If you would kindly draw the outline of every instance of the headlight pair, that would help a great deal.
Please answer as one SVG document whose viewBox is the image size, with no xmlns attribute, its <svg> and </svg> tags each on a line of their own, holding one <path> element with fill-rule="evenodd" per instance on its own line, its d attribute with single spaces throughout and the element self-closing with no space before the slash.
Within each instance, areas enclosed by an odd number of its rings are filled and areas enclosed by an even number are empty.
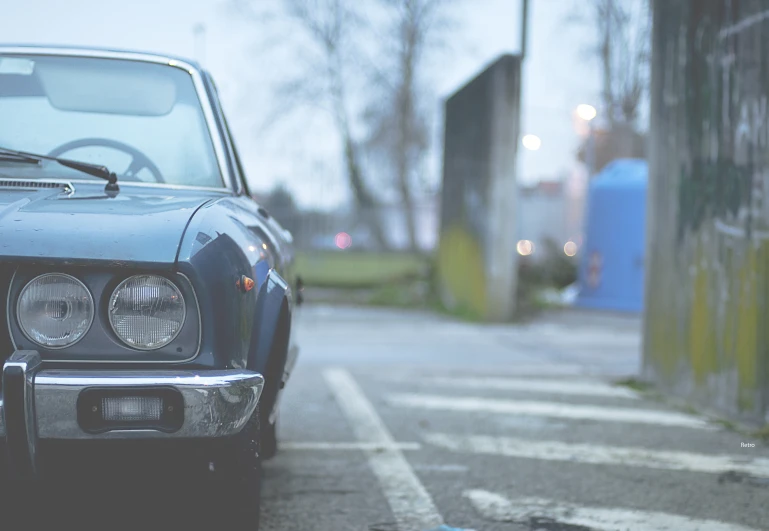
<svg viewBox="0 0 769 531">
<path fill-rule="evenodd" d="M 117 337 L 128 346 L 142 350 L 152 350 L 161 348 L 175 339 L 181 330 L 186 316 L 186 306 L 182 293 L 176 285 L 166 278 L 155 275 L 135 275 L 121 282 L 110 296 L 106 313 L 112 329 Z M 73 276 L 59 273 L 47 273 L 34 278 L 20 292 L 17 307 L 17 317 L 21 329 L 28 339 L 41 346 L 51 349 L 62 349 L 73 345 L 85 336 L 94 321 L 95 307 L 93 296 L 85 285 Z"/>
</svg>

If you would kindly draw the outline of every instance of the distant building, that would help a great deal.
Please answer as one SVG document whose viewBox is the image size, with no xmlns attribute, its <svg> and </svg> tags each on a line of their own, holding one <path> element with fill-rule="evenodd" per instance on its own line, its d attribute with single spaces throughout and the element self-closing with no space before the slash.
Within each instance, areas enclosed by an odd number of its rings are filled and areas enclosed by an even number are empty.
<svg viewBox="0 0 769 531">
<path fill-rule="evenodd" d="M 573 190 L 569 179 L 559 180 L 544 180 L 533 186 L 520 186 L 517 212 L 510 222 L 511 227 L 515 227 L 518 240 L 531 242 L 533 248 L 528 258 L 534 262 L 545 258 L 549 252 L 565 253 L 565 243 L 573 240 L 578 247 L 583 204 L 581 186 Z M 337 249 L 335 239 L 337 234 L 344 232 L 351 236 L 350 250 L 364 250 L 373 249 L 373 239 L 367 226 L 359 219 L 351 205 L 328 212 L 280 208 L 270 205 L 268 193 L 258 196 L 277 219 L 293 232 L 298 245 L 310 249 Z M 428 252 L 436 249 L 439 238 L 440 206 L 440 196 L 435 194 L 418 198 L 414 205 L 417 241 L 420 249 Z M 408 249 L 408 238 L 403 205 L 399 203 L 387 203 L 379 207 L 380 217 L 392 249 L 403 250 Z"/>
<path fill-rule="evenodd" d="M 517 227 L 517 233 L 519 241 L 519 253 L 529 256 L 531 260 L 538 261 L 547 257 L 549 253 L 556 252 L 563 253 L 565 244 L 569 241 L 572 236 L 568 221 L 568 201 L 564 182 L 555 180 L 544 180 L 533 186 L 521 186 L 519 190 L 517 219 L 513 222 Z"/>
<path fill-rule="evenodd" d="M 573 210 L 581 210 L 568 192 L 565 180 L 544 180 L 533 186 L 523 186 L 519 187 L 518 212 L 515 219 L 511 219 L 511 226 L 517 226 L 517 234 L 519 241 L 527 240 L 532 243 L 533 251 L 530 256 L 532 261 L 539 261 L 547 256 L 548 251 L 563 253 L 565 244 L 570 241 L 577 242 L 579 233 L 578 226 L 580 221 L 574 219 Z M 437 248 L 440 212 L 439 195 L 421 198 L 417 203 L 415 209 L 418 242 L 421 249 L 429 251 Z M 397 249 L 405 249 L 407 245 L 407 236 L 403 207 L 399 203 L 381 206 L 382 219 L 393 247 Z"/>
</svg>

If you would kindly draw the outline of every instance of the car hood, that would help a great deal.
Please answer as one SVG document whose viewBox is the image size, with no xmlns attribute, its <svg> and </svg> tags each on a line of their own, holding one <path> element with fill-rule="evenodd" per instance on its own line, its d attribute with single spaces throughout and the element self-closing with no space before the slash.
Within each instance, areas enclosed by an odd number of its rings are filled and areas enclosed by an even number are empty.
<svg viewBox="0 0 769 531">
<path fill-rule="evenodd" d="M 169 266 L 174 265 L 182 236 L 191 217 L 200 206 L 220 194 L 194 191 L 122 185 L 120 192 L 113 196 L 105 194 L 103 185 L 78 184 L 74 191 L 63 188 L 34 188 L 43 184 L 16 182 L 11 186 L 0 182 L 0 261 L 31 260 L 41 262 L 64 261 L 68 263 L 107 262 L 139 266 Z"/>
</svg>

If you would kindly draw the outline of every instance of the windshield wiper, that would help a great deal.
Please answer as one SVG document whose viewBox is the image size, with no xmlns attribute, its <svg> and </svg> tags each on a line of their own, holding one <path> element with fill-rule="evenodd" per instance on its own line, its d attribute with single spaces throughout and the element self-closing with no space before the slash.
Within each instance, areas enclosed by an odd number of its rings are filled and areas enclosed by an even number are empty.
<svg viewBox="0 0 769 531">
<path fill-rule="evenodd" d="M 23 163 L 31 163 L 40 162 L 44 160 L 54 161 L 64 166 L 108 181 L 105 187 L 105 191 L 118 191 L 117 179 L 117 175 L 105 166 L 55 157 L 18 151 L 0 147 L 0 160 L 6 161 L 12 158 L 16 161 Z"/>
</svg>

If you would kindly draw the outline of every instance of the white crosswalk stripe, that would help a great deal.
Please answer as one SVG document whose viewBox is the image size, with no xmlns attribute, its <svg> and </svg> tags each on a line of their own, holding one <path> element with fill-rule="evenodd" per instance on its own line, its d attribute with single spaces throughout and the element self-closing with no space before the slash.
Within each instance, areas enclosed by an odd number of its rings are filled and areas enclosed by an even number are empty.
<svg viewBox="0 0 769 531">
<path fill-rule="evenodd" d="M 528 440 L 518 438 L 452 434 L 428 432 L 422 435 L 425 442 L 439 447 L 458 452 L 544 460 L 591 464 L 614 465 L 710 473 L 721 473 L 732 471 L 769 477 L 769 459 L 739 455 L 713 455 L 685 452 L 659 451 L 642 448 L 608 446 L 585 444 L 574 444 L 557 441 Z"/>
<path fill-rule="evenodd" d="M 477 377 L 444 377 L 440 376 L 419 378 L 411 376 L 413 379 L 428 385 L 446 386 L 458 389 L 471 389 L 496 390 L 550 394 L 557 394 L 638 399 L 638 394 L 632 390 L 624 387 L 610 385 L 602 381 L 588 380 L 571 380 L 531 378 Z"/>
<path fill-rule="evenodd" d="M 342 368 L 332 368 L 324 371 L 323 375 L 340 408 L 346 417 L 359 442 L 369 444 L 365 451 L 372 471 L 379 481 L 384 494 L 398 523 L 398 529 L 428 529 L 442 525 L 443 521 L 430 495 L 419 480 L 396 444 L 391 434 L 350 373 Z"/>
<path fill-rule="evenodd" d="M 380 452 L 388 450 L 417 451 L 421 449 L 421 445 L 417 443 L 406 442 L 400 443 L 395 442 L 391 443 L 373 442 L 296 442 L 286 441 L 281 443 L 281 450 L 310 451 L 333 451 L 337 450 L 370 451 Z"/>
<path fill-rule="evenodd" d="M 387 396 L 388 402 L 395 406 L 408 408 L 472 412 L 481 412 L 550 417 L 611 422 L 637 423 L 711 430 L 716 428 L 701 419 L 680 413 L 664 411 L 584 405 L 576 405 L 565 403 L 493 399 L 487 398 L 434 395 L 411 393 L 396 393 Z"/>
<path fill-rule="evenodd" d="M 537 519 L 547 519 L 550 527 L 555 522 L 562 525 L 584 526 L 597 531 L 687 531 L 758 531 L 749 527 L 712 520 L 696 519 L 673 514 L 625 508 L 610 508 L 582 506 L 559 501 L 539 498 L 525 498 L 509 499 L 497 493 L 481 490 L 468 490 L 463 493 L 480 515 L 489 520 L 501 522 L 514 522 L 527 524 Z"/>
<path fill-rule="evenodd" d="M 417 373 L 372 375 L 375 380 L 386 382 L 389 387 L 384 397 L 386 403 L 397 409 L 446 412 L 442 419 L 454 426 L 457 418 L 473 418 L 472 426 L 479 426 L 478 414 L 487 414 L 481 422 L 496 422 L 497 428 L 510 425 L 510 419 L 543 420 L 547 426 L 547 419 L 590 421 L 597 423 L 594 429 L 599 430 L 602 423 L 654 426 L 671 430 L 693 430 L 686 437 L 720 429 L 714 424 L 697 416 L 669 410 L 639 407 L 642 396 L 631 389 L 613 385 L 594 376 L 565 373 L 557 378 L 558 366 L 552 366 L 550 372 L 529 377 L 514 374 L 484 375 L 421 374 Z M 439 448 L 452 452 L 456 459 L 461 455 L 479 455 L 591 466 L 641 468 L 650 470 L 680 472 L 681 485 L 708 480 L 702 474 L 717 476 L 733 473 L 760 479 L 769 476 L 769 457 L 763 454 L 733 453 L 708 453 L 648 447 L 648 437 L 639 445 L 631 435 L 618 446 L 608 445 L 603 441 L 586 440 L 575 442 L 553 439 L 552 434 L 544 440 L 532 432 L 520 437 L 438 428 L 442 421 L 430 416 L 430 429 L 421 433 L 422 449 Z M 477 489 L 464 491 L 463 495 L 482 518 L 491 521 L 515 523 L 537 529 L 540 521 L 549 526 L 579 526 L 596 531 L 756 531 L 756 529 L 731 522 L 677 514 L 676 506 L 633 508 L 616 501 L 610 506 L 596 506 L 595 502 L 579 505 L 579 492 L 574 504 L 561 498 L 547 499 L 526 497 L 527 492 L 517 491 L 514 499 L 500 493 Z M 686 506 L 691 514 L 699 514 L 694 506 Z M 474 474 L 472 465 L 466 473 Z M 397 381 L 400 388 L 392 389 Z M 667 433 L 658 429 L 655 434 Z M 428 466 L 425 471 L 435 473 Z"/>
</svg>

